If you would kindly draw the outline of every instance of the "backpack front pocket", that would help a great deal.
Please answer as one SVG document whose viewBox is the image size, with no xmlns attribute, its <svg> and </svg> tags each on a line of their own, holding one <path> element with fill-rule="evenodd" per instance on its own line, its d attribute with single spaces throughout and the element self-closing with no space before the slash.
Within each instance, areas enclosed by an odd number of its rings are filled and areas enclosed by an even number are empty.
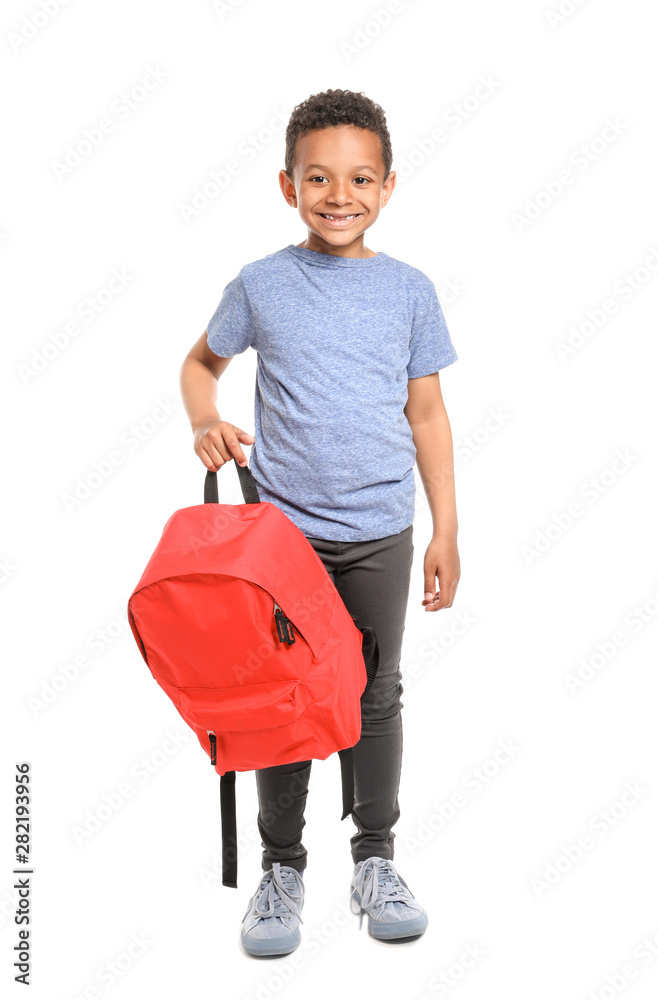
<svg viewBox="0 0 658 1000">
<path fill-rule="evenodd" d="M 216 733 L 268 729 L 290 724 L 300 717 L 310 703 L 311 698 L 304 683 L 299 680 L 289 680 L 251 684 L 241 687 L 216 688 L 198 687 L 177 688 L 179 712 L 194 726 Z"/>
</svg>

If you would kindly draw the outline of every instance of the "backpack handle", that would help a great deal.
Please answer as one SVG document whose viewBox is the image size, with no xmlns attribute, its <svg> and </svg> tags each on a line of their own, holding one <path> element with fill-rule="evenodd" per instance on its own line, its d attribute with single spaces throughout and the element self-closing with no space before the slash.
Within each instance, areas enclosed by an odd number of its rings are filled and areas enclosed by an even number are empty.
<svg viewBox="0 0 658 1000">
<path fill-rule="evenodd" d="M 233 459 L 237 469 L 243 496 L 245 503 L 261 503 L 255 480 L 249 466 L 242 466 Z M 211 470 L 207 470 L 204 486 L 204 503 L 219 503 L 218 487 L 217 480 L 217 472 Z"/>
</svg>

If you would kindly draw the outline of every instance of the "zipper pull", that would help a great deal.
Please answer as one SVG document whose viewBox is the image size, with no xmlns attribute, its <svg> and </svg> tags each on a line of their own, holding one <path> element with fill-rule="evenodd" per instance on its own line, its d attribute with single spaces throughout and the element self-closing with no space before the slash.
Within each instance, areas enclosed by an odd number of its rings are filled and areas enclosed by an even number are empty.
<svg viewBox="0 0 658 1000">
<path fill-rule="evenodd" d="M 207 731 L 209 736 L 210 743 L 211 757 L 211 763 L 214 767 L 216 764 L 216 734 L 211 731 Z"/>
<path fill-rule="evenodd" d="M 280 641 L 292 645 L 296 641 L 293 630 L 292 623 L 283 612 L 278 603 L 274 600 L 274 612 L 278 635 Z"/>
</svg>

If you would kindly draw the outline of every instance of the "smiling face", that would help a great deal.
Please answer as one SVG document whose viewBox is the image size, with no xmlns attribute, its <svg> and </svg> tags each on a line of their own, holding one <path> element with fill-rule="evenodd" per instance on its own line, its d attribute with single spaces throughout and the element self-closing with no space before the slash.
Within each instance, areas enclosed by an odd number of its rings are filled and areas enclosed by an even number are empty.
<svg viewBox="0 0 658 1000">
<path fill-rule="evenodd" d="M 308 249 L 345 256 L 363 257 L 374 255 L 363 246 L 363 234 L 373 224 L 388 201 L 395 185 L 395 172 L 391 171 L 385 183 L 380 138 L 375 132 L 350 125 L 341 125 L 311 131 L 298 138 L 295 149 L 295 163 L 292 180 L 283 169 L 279 176 L 281 188 L 288 204 L 296 207 L 308 230 L 308 237 L 304 244 Z"/>
</svg>

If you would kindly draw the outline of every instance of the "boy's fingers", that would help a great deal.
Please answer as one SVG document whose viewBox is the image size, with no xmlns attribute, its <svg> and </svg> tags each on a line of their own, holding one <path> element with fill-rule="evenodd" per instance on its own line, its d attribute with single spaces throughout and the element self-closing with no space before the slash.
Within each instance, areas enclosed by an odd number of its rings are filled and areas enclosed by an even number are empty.
<svg viewBox="0 0 658 1000">
<path fill-rule="evenodd" d="M 256 440 L 252 435 L 233 424 L 233 433 L 220 430 L 215 426 L 201 437 L 203 445 L 199 444 L 198 454 L 204 465 L 212 471 L 217 471 L 225 464 L 232 459 L 244 467 L 249 464 L 241 446 L 239 438 L 252 438 L 252 441 L 245 441 L 245 445 Z"/>
<path fill-rule="evenodd" d="M 224 461 L 219 455 L 217 460 L 212 457 L 207 449 L 200 448 L 199 452 L 199 456 L 204 465 L 211 471 L 218 471 L 224 463 Z"/>
<path fill-rule="evenodd" d="M 247 461 L 237 436 L 234 435 L 226 439 L 227 448 L 228 447 L 231 453 L 231 457 L 234 457 L 236 462 L 243 466 L 247 466 Z M 238 433 L 245 433 L 240 431 L 238 429 Z"/>
<path fill-rule="evenodd" d="M 242 438 L 245 444 L 252 444 L 255 440 L 254 436 L 240 428 L 234 425 L 234 429 L 237 435 L 230 442 L 231 450 L 236 461 L 243 466 L 248 466 L 248 461 L 241 447 L 239 439 Z M 253 441 L 244 440 L 251 438 Z"/>
<path fill-rule="evenodd" d="M 436 589 L 436 585 L 438 574 L 437 570 L 434 573 L 428 572 L 425 577 L 425 590 L 424 599 L 422 603 L 426 611 L 430 612 L 439 610 L 447 605 L 447 599 L 450 589 L 444 581 L 439 581 L 439 589 Z"/>
<path fill-rule="evenodd" d="M 429 608 L 430 610 L 437 611 L 446 608 L 451 607 L 453 602 L 455 586 L 454 582 L 450 581 L 450 582 L 443 581 L 443 584 L 439 593 L 434 603 Z"/>
<path fill-rule="evenodd" d="M 220 434 L 216 439 L 211 431 L 202 438 L 203 443 L 201 448 L 208 456 L 213 466 L 213 472 L 221 467 L 233 457 L 230 452 L 223 437 Z"/>
<path fill-rule="evenodd" d="M 436 572 L 431 572 L 427 566 L 425 573 L 424 584 L 424 599 L 422 603 L 425 605 L 433 601 L 437 597 L 438 593 L 436 589 Z"/>
</svg>

